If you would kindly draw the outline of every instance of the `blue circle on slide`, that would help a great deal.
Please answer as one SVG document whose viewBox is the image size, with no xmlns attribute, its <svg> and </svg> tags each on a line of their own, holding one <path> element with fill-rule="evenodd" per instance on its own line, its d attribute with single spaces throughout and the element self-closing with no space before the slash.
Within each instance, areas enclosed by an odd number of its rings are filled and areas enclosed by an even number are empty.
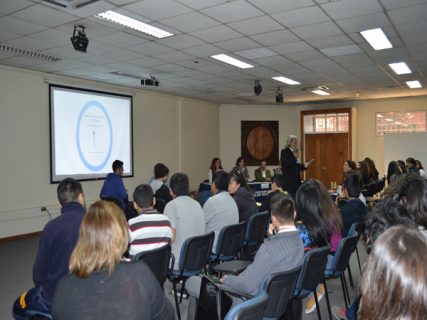
<svg viewBox="0 0 427 320">
<path fill-rule="evenodd" d="M 83 163 L 89 170 L 94 171 L 100 171 L 107 163 L 110 157 L 112 150 L 112 139 L 113 133 L 111 121 L 106 109 L 100 102 L 96 101 L 88 101 L 84 106 L 82 110 L 80 111 L 77 122 L 76 139 L 79 156 Z M 97 108 L 102 111 L 106 118 L 108 123 L 110 136 L 109 147 L 106 158 L 104 160 L 100 165 L 92 165 L 85 157 L 81 148 L 80 141 L 80 127 L 82 118 L 85 113 L 89 108 Z"/>
</svg>

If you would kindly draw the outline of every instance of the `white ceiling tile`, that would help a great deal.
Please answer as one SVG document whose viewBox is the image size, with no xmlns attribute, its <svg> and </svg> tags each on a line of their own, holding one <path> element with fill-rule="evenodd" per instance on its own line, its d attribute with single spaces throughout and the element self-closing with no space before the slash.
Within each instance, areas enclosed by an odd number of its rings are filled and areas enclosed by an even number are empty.
<svg viewBox="0 0 427 320">
<path fill-rule="evenodd" d="M 323 54 L 319 52 L 314 50 L 309 50 L 311 51 L 300 52 L 292 53 L 288 53 L 286 56 L 285 54 L 286 58 L 287 58 L 294 61 L 299 62 L 307 61 L 315 59 L 323 58 L 324 56 Z"/>
<path fill-rule="evenodd" d="M 4 56 L 9 59 L 5 59 L 1 62 L 7 65 L 31 67 L 45 63 L 46 61 L 38 59 L 31 58 L 24 56 L 14 55 L 8 54 L 10 55 Z"/>
<path fill-rule="evenodd" d="M 346 36 L 342 35 L 342 36 L 329 37 L 325 38 L 321 38 L 309 40 L 307 40 L 307 42 L 317 49 L 323 49 L 333 47 L 350 45 L 354 44 L 353 40 L 350 38 Z"/>
<path fill-rule="evenodd" d="M 0 1 L 0 13 L 6 14 L 10 14 L 16 11 L 20 10 L 29 6 L 33 5 L 33 3 L 29 1 L 25 0 L 4 0 Z"/>
<path fill-rule="evenodd" d="M 46 6 L 38 4 L 19 11 L 14 13 L 13 16 L 26 20 L 48 26 L 53 27 L 65 24 L 70 22 L 79 20 L 79 18 L 70 14 L 64 12 L 60 10 L 56 10 Z"/>
<path fill-rule="evenodd" d="M 268 67 L 274 69 L 276 66 L 285 64 L 290 63 L 290 60 L 289 60 L 282 56 L 276 55 L 274 56 L 262 58 L 252 60 L 260 65 Z"/>
<path fill-rule="evenodd" d="M 353 33 L 353 32 L 357 33 L 361 31 L 366 30 L 382 27 L 383 28 L 391 25 L 391 22 L 383 12 L 377 12 L 379 13 L 368 14 L 363 16 L 352 18 L 345 19 L 336 21 L 337 23 L 345 32 L 349 33 Z"/>
<path fill-rule="evenodd" d="M 362 52 L 362 51 L 359 46 L 352 44 L 354 45 L 348 45 L 344 46 L 332 47 L 319 50 L 324 54 L 330 57 L 340 56 Z"/>
<path fill-rule="evenodd" d="M 271 46 L 292 42 L 296 42 L 300 39 L 288 30 L 280 30 L 278 31 L 269 32 L 257 35 L 254 35 L 250 37 L 253 40 L 265 46 Z"/>
<path fill-rule="evenodd" d="M 21 36 L 21 35 L 14 33 L 3 30 L 0 30 L 0 42 L 5 42 L 13 39 L 20 38 Z"/>
<path fill-rule="evenodd" d="M 160 54 L 157 55 L 156 58 L 166 61 L 171 62 L 183 61 L 186 60 L 193 59 L 194 57 L 190 55 L 183 52 L 177 51 L 173 51 L 175 52 L 172 52 Z"/>
<path fill-rule="evenodd" d="M 85 54 L 77 60 L 95 65 L 100 65 L 112 63 L 117 62 L 117 61 L 103 56 L 90 54 Z"/>
<path fill-rule="evenodd" d="M 207 15 L 224 23 L 231 23 L 231 22 L 243 20 L 263 15 L 262 11 L 257 9 L 243 0 L 237 0 L 231 2 L 206 9 L 202 10 L 203 13 Z"/>
<path fill-rule="evenodd" d="M 90 64 L 75 60 L 61 60 L 61 61 L 39 65 L 35 67 L 36 70 L 48 72 L 65 70 L 70 69 L 79 69 L 91 67 L 92 65 Z"/>
<path fill-rule="evenodd" d="M 423 20 L 425 21 L 417 21 L 412 23 L 401 25 L 396 25 L 396 28 L 399 34 L 403 36 L 411 36 L 416 35 L 423 31 L 423 30 L 427 30 L 427 20 Z"/>
<path fill-rule="evenodd" d="M 286 27 L 290 28 L 302 26 L 305 26 L 309 24 L 315 24 L 323 22 L 327 22 L 331 20 L 329 18 L 318 6 L 312 6 L 310 7 L 302 8 L 284 12 L 273 14 L 271 16 Z"/>
<path fill-rule="evenodd" d="M 360 16 L 367 14 L 371 14 L 375 12 L 379 12 L 383 11 L 381 6 L 377 0 L 356 0 L 358 1 L 350 0 L 343 0 L 327 3 L 322 5 L 322 7 L 332 18 L 337 20 Z"/>
<path fill-rule="evenodd" d="M 157 40 L 157 43 L 176 49 L 180 49 L 188 47 L 191 47 L 203 44 L 203 41 L 200 40 L 192 36 L 184 34 L 185 35 L 180 35 L 164 38 Z"/>
<path fill-rule="evenodd" d="M 176 0 L 176 1 L 192 8 L 196 10 L 199 10 L 205 8 L 214 6 L 228 2 L 230 1 L 228 0 Z"/>
<path fill-rule="evenodd" d="M 127 5 L 123 6 L 122 8 L 131 12 L 134 12 L 144 17 L 154 20 L 160 20 L 179 15 L 193 11 L 187 7 L 172 0 L 160 0 L 162 1 L 154 0 L 143 0 L 145 1 L 140 1 Z"/>
<path fill-rule="evenodd" d="M 237 38 L 239 39 L 235 39 L 223 41 L 216 43 L 215 44 L 215 45 L 224 49 L 232 52 L 255 48 L 260 47 L 257 43 L 253 41 L 248 38 Z"/>
<path fill-rule="evenodd" d="M 169 64 L 165 64 L 158 66 L 154 67 L 155 70 L 158 70 L 166 72 L 170 72 L 174 73 L 178 72 L 182 70 L 186 70 L 187 69 L 183 67 L 176 64 L 170 63 Z"/>
<path fill-rule="evenodd" d="M 102 42 L 94 40 L 90 40 L 87 50 L 88 53 L 98 55 L 111 50 L 116 49 L 116 47 L 112 47 L 112 45 Z"/>
<path fill-rule="evenodd" d="M 313 50 L 313 48 L 305 42 L 301 41 L 289 43 L 284 44 L 275 46 L 272 46 L 269 48 L 281 54 L 286 55 L 290 53 L 300 52 L 309 51 Z"/>
<path fill-rule="evenodd" d="M 131 46 L 127 49 L 147 55 L 152 55 L 154 56 L 160 53 L 170 52 L 174 50 L 174 49 L 159 44 L 153 41 L 149 41 L 139 45 L 133 46 Z"/>
<path fill-rule="evenodd" d="M 119 31 L 120 32 L 111 33 L 96 37 L 96 40 L 102 42 L 118 47 L 124 47 L 131 46 L 139 44 L 141 44 L 148 41 L 147 39 L 129 34 L 125 32 Z"/>
<path fill-rule="evenodd" d="M 45 26 L 27 21 L 21 19 L 15 18 L 12 16 L 5 16 L 0 18 L 0 28 L 2 31 L 6 31 L 22 35 L 26 35 L 31 33 L 40 31 L 46 29 L 46 26 Z"/>
<path fill-rule="evenodd" d="M 419 5 L 402 8 L 389 11 L 388 14 L 393 23 L 398 25 L 401 24 L 405 24 L 409 22 L 422 21 L 426 19 L 427 8 L 427 4 L 424 0 L 424 3 Z"/>
<path fill-rule="evenodd" d="M 315 4 L 312 0 L 297 0 L 299 1 L 291 0 L 279 0 L 281 1 L 273 0 L 247 0 L 251 3 L 256 7 L 267 13 L 271 14 L 276 13 L 283 11 L 287 11 L 300 8 L 311 6 Z"/>
<path fill-rule="evenodd" d="M 250 49 L 236 52 L 234 53 L 250 60 L 255 59 L 261 58 L 274 56 L 278 54 L 277 53 L 267 48 L 262 47 L 258 48 Z"/>
<path fill-rule="evenodd" d="M 224 25 L 214 27 L 196 31 L 191 33 L 193 36 L 208 42 L 212 43 L 231 39 L 242 37 L 242 34 L 239 33 Z"/>
<path fill-rule="evenodd" d="M 178 16 L 159 21 L 159 24 L 165 25 L 187 33 L 219 25 L 220 23 L 206 16 L 196 12 L 191 12 Z"/>
<path fill-rule="evenodd" d="M 79 17 L 80 18 L 88 18 L 93 16 L 99 13 L 114 9 L 115 7 L 114 5 L 109 3 L 109 2 L 101 0 L 102 1 L 95 2 L 83 7 L 75 9 L 64 9 L 63 11 L 74 15 Z M 57 6 L 53 5 L 52 6 L 52 7 L 57 8 Z"/>
<path fill-rule="evenodd" d="M 90 39 L 107 34 L 113 33 L 119 31 L 116 25 L 110 24 L 103 24 L 104 21 L 94 18 L 92 19 L 96 19 L 96 21 L 91 19 L 83 19 L 75 21 L 71 23 L 65 24 L 56 28 L 57 29 L 61 30 L 70 34 L 70 37 L 73 33 L 74 27 L 76 25 L 83 25 L 85 28 L 85 32 L 88 38 Z M 125 28 L 119 28 L 124 29 Z"/>
<path fill-rule="evenodd" d="M 48 29 L 43 31 L 32 34 L 31 37 L 42 40 L 48 43 L 52 47 L 57 47 L 65 45 L 71 43 L 71 42 L 70 38 L 72 34 L 67 33 L 60 30 L 54 29 Z"/>
<path fill-rule="evenodd" d="M 342 31 L 332 22 L 325 22 L 323 23 L 295 28 L 293 30 L 297 35 L 306 40 L 309 40 L 324 37 L 329 37 L 343 35 Z"/>
<path fill-rule="evenodd" d="M 126 50 L 122 49 L 116 49 L 114 50 L 108 51 L 103 53 L 102 56 L 116 60 L 123 61 L 139 58 L 141 55 L 133 51 Z"/>
<path fill-rule="evenodd" d="M 64 58 L 71 59 L 77 59 L 82 57 L 86 55 L 86 53 L 74 50 L 70 42 L 68 45 L 49 49 L 46 52 L 52 55 Z M 90 47 L 88 47 L 88 52 L 90 51 Z M 93 45 L 93 42 L 91 42 L 91 45 Z"/>
<path fill-rule="evenodd" d="M 151 57 L 141 57 L 143 58 L 139 58 L 127 61 L 129 62 L 129 63 L 137 65 L 144 68 L 144 67 L 151 67 L 161 65 L 165 63 L 164 61 Z"/>
<path fill-rule="evenodd" d="M 52 43 L 32 37 L 26 36 L 19 38 L 8 41 L 7 42 L 7 43 L 21 48 L 24 49 L 35 51 L 40 51 L 55 47 Z"/>
<path fill-rule="evenodd" d="M 217 47 L 209 44 L 198 46 L 183 49 L 183 51 L 194 56 L 199 57 L 205 57 L 217 54 L 223 51 L 223 49 Z"/>
<path fill-rule="evenodd" d="M 425 0 L 404 0 L 406 1 L 398 0 L 381 0 L 381 2 L 384 6 L 386 9 L 390 10 L 399 8 L 406 7 L 419 4 L 425 3 Z"/>
<path fill-rule="evenodd" d="M 253 35 L 260 34 L 273 31 L 284 30 L 282 26 L 271 18 L 267 16 L 262 16 L 250 19 L 232 23 L 227 25 L 245 35 Z"/>
</svg>

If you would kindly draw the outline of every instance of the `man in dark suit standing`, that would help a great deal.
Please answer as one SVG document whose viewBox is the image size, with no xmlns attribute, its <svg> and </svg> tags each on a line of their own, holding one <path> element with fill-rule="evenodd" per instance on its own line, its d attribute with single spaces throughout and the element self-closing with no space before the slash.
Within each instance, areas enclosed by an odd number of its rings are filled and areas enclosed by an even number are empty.
<svg viewBox="0 0 427 320">
<path fill-rule="evenodd" d="M 281 158 L 282 174 L 284 178 L 284 189 L 290 194 L 295 197 L 297 190 L 301 183 L 301 177 L 300 172 L 307 169 L 311 164 L 315 160 L 313 159 L 306 163 L 300 163 L 299 157 L 298 140 L 295 135 L 290 135 L 287 139 L 286 146 L 281 152 Z"/>
</svg>

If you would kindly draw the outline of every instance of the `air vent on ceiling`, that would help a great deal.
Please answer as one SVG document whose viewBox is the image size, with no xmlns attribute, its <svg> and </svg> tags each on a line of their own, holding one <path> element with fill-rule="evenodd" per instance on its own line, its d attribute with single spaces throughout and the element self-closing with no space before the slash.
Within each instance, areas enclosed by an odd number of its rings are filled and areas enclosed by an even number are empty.
<svg viewBox="0 0 427 320">
<path fill-rule="evenodd" d="M 36 59 L 43 60 L 50 62 L 56 62 L 61 60 L 61 58 L 50 55 L 43 53 L 20 48 L 4 44 L 0 44 L 0 51 L 2 51 L 10 53 L 14 55 L 26 56 L 27 57 Z"/>
<path fill-rule="evenodd" d="M 61 7 L 71 9 L 79 9 L 86 6 L 99 1 L 101 0 L 42 0 L 44 1 Z"/>
<path fill-rule="evenodd" d="M 129 78 L 137 79 L 139 80 L 143 80 L 147 78 L 147 76 L 145 76 L 129 73 L 117 71 L 112 71 L 114 72 L 110 72 L 110 74 L 124 77 Z"/>
</svg>

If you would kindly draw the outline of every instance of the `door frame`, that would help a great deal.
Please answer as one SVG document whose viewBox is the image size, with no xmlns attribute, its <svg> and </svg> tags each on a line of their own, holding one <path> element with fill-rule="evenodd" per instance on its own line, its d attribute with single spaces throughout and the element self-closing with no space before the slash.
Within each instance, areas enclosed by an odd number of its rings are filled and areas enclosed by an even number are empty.
<svg viewBox="0 0 427 320">
<path fill-rule="evenodd" d="M 349 159 L 352 159 L 352 109 L 350 108 L 338 108 L 334 109 L 325 109 L 305 110 L 300 112 L 300 128 L 301 134 L 300 149 L 302 153 L 303 158 L 302 162 L 306 162 L 305 155 L 304 143 L 305 141 L 304 120 L 304 116 L 307 115 L 323 114 L 332 113 L 348 113 L 349 115 L 349 132 L 348 130 L 349 138 Z"/>
</svg>

